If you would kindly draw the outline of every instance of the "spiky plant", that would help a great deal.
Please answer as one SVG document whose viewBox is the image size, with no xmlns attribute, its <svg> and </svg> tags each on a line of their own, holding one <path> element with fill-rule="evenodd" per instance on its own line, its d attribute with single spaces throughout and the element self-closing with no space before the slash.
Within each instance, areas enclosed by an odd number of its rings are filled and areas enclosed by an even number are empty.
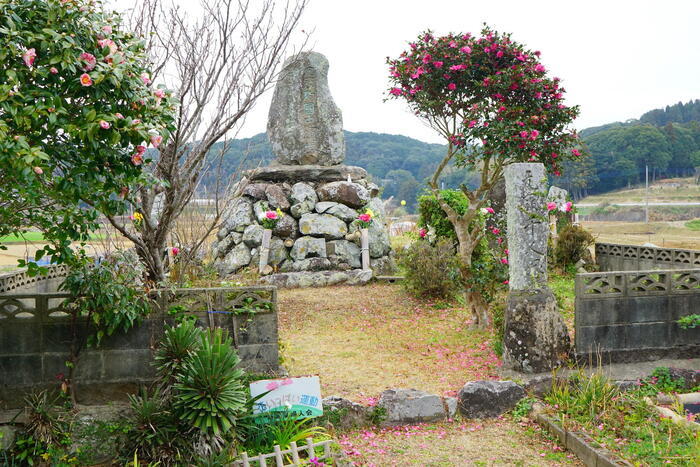
<svg viewBox="0 0 700 467">
<path fill-rule="evenodd" d="M 168 386 L 175 381 L 176 374 L 180 372 L 184 363 L 196 350 L 200 348 L 203 332 L 200 328 L 196 327 L 194 321 L 186 320 L 178 325 L 170 328 L 165 331 L 163 338 L 155 353 L 154 359 L 159 379 L 167 393 Z"/>
</svg>

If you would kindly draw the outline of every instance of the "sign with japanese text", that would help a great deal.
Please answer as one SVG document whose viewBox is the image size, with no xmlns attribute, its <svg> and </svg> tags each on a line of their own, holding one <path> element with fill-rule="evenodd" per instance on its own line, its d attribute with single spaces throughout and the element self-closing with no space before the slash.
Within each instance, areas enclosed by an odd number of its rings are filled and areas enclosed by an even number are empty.
<svg viewBox="0 0 700 467">
<path fill-rule="evenodd" d="M 323 412 L 320 387 L 320 381 L 318 376 L 307 376 L 291 378 L 259 380 L 250 383 L 250 391 L 253 398 L 262 394 L 267 393 L 254 404 L 254 414 L 272 417 L 290 417 L 297 419 L 322 416 Z"/>
</svg>

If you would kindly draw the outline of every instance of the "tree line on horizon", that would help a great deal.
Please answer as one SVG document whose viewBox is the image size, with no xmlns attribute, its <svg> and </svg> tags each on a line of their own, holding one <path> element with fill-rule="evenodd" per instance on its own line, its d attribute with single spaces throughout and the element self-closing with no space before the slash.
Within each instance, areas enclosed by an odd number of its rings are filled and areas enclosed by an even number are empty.
<svg viewBox="0 0 700 467">
<path fill-rule="evenodd" d="M 651 181 L 661 178 L 692 176 L 700 162 L 700 99 L 649 111 L 636 119 L 587 128 L 580 132 L 583 145 L 592 156 L 564 163 L 563 177 L 553 178 L 552 183 L 569 190 L 574 199 L 627 187 L 644 182 L 647 165 Z M 417 196 L 425 189 L 425 181 L 445 154 L 445 145 L 426 143 L 407 136 L 370 132 L 345 132 L 346 144 L 346 164 L 366 168 L 374 182 L 383 187 L 383 197 L 406 201 L 406 208 L 410 213 L 415 210 Z M 260 133 L 252 137 L 232 140 L 225 143 L 215 143 L 210 153 L 219 154 L 223 149 L 224 155 L 203 178 L 200 193 L 203 197 L 215 184 L 217 173 L 230 174 L 240 168 L 244 169 L 268 165 L 274 158 L 265 133 Z M 479 184 L 479 177 L 465 169 L 452 166 L 447 169 L 441 180 L 443 188 L 457 188 L 461 183 L 473 188 Z"/>
</svg>

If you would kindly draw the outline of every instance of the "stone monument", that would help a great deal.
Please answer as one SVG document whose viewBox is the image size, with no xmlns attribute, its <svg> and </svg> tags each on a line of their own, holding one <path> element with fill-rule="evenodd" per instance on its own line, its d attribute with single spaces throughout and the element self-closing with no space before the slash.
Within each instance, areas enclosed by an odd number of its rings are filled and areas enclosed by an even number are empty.
<svg viewBox="0 0 700 467">
<path fill-rule="evenodd" d="M 504 362 L 509 368 L 528 373 L 548 371 L 557 367 L 568 354 L 570 347 L 570 341 L 567 329 L 558 311 L 555 298 L 547 284 L 547 242 L 549 233 L 546 204 L 547 198 L 545 169 L 542 163 L 515 163 L 505 168 L 507 220 L 509 256 L 509 291 L 505 315 Z"/>
<path fill-rule="evenodd" d="M 257 266 L 264 229 L 260 221 L 266 208 L 279 209 L 283 214 L 272 232 L 268 263 L 276 274 L 261 278 L 263 282 L 286 286 L 322 285 L 343 282 L 356 283 L 368 280 L 373 272 L 361 270 L 360 231 L 358 216 L 369 208 L 375 215 L 369 230 L 370 265 L 375 274 L 391 273 L 393 263 L 382 203 L 378 196 L 379 188 L 368 180 L 367 173 L 363 168 L 344 165 L 345 147 L 341 113 L 333 100 L 328 87 L 328 61 L 322 54 L 307 51 L 289 59 L 285 63 L 276 86 L 269 114 L 267 133 L 276 159 L 269 165 L 246 173 L 249 183 L 227 212 L 213 248 L 220 275 L 228 275 L 248 266 Z"/>
</svg>

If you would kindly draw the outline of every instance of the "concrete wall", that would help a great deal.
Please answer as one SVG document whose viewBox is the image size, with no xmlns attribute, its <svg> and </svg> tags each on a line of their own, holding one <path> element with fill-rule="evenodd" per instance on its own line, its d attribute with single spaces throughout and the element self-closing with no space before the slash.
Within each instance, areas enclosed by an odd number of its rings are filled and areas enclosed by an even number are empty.
<svg viewBox="0 0 700 467">
<path fill-rule="evenodd" d="M 676 322 L 681 317 L 700 312 L 700 269 L 672 270 L 608 272 L 580 274 L 576 275 L 575 352 L 579 360 L 586 360 L 601 355 L 604 362 L 625 362 L 654 360 L 662 358 L 680 358 L 700 356 L 700 328 L 683 330 Z"/>
<path fill-rule="evenodd" d="M 43 293 L 56 292 L 63 279 L 67 273 L 67 269 L 65 265 L 54 265 L 47 267 L 48 271 L 45 275 L 30 276 L 23 270 L 4 274 L 0 274 L 0 295 L 12 293 Z"/>
<path fill-rule="evenodd" d="M 124 398 L 127 393 L 136 391 L 139 385 L 150 383 L 154 377 L 152 362 L 153 352 L 162 336 L 165 325 L 174 322 L 167 312 L 171 306 L 180 305 L 197 316 L 201 327 L 217 326 L 229 330 L 242 361 L 241 366 L 250 372 L 274 375 L 279 372 L 277 305 L 276 288 L 270 287 L 221 289 L 177 289 L 174 294 L 164 294 L 155 298 L 153 314 L 140 325 L 123 334 L 109 336 L 98 349 L 85 349 L 80 354 L 76 369 L 77 395 L 80 403 L 95 403 Z M 17 294 L 0 296 L 0 409 L 20 406 L 23 398 L 30 391 L 46 387 L 57 387 L 62 375 L 69 374 L 65 365 L 73 338 L 73 329 L 68 315 L 61 310 L 67 294 L 61 293 L 40 294 Z M 88 330 L 84 321 L 77 328 L 79 338 L 84 338 Z M 240 314 L 242 307 L 259 309 L 254 314 Z"/>
<path fill-rule="evenodd" d="M 601 243 L 596 243 L 595 250 L 597 263 L 602 271 L 643 271 L 657 269 L 687 269 L 700 268 L 700 251 L 692 250 L 675 249 Z"/>
</svg>

